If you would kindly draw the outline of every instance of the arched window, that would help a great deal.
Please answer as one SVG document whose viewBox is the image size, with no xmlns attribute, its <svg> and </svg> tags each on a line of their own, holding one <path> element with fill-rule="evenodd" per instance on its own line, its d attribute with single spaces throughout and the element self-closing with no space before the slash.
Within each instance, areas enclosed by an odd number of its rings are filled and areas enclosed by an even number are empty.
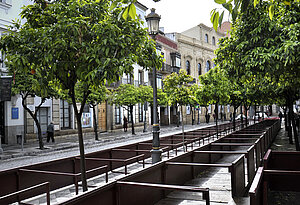
<svg viewBox="0 0 300 205">
<path fill-rule="evenodd" d="M 212 40 L 212 45 L 216 45 L 215 42 L 215 37 L 213 35 Z"/>
<path fill-rule="evenodd" d="M 208 72 L 209 71 L 211 67 L 210 62 L 211 61 L 207 60 L 206 65 L 206 71 Z"/>
<path fill-rule="evenodd" d="M 198 63 L 198 74 L 200 77 L 201 73 L 201 65 L 202 64 Z"/>
<path fill-rule="evenodd" d="M 205 34 L 205 42 L 208 43 L 208 34 Z"/>
<path fill-rule="evenodd" d="M 186 64 L 186 70 L 188 75 L 190 75 L 190 63 L 187 59 Z"/>
</svg>

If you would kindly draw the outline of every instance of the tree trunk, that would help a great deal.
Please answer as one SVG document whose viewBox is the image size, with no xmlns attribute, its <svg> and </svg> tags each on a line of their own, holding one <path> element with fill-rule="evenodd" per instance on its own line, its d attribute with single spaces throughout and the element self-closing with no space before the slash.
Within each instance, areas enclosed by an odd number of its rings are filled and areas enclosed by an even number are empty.
<svg viewBox="0 0 300 205">
<path fill-rule="evenodd" d="M 42 137 L 42 133 L 40 124 L 36 116 L 35 115 L 34 120 L 35 122 L 37 127 L 38 133 L 39 147 L 40 149 L 44 149 L 44 145 Z"/>
<path fill-rule="evenodd" d="M 216 134 L 218 140 L 218 103 L 215 104 L 215 108 L 216 122 Z"/>
<path fill-rule="evenodd" d="M 199 117 L 200 113 L 200 109 L 201 109 L 199 106 L 198 111 L 198 117 L 197 124 L 200 124 L 200 115 Z"/>
<path fill-rule="evenodd" d="M 88 190 L 87 182 L 86 167 L 85 156 L 84 145 L 83 136 L 81 119 L 82 115 L 83 108 L 85 104 L 85 100 L 82 104 L 81 102 L 81 107 L 79 113 L 78 111 L 75 98 L 74 92 L 68 91 L 70 92 L 69 95 L 72 101 L 74 112 L 76 119 L 78 133 L 78 137 L 80 156 L 80 163 L 81 175 L 82 187 L 84 192 Z"/>
<path fill-rule="evenodd" d="M 194 125 L 194 116 L 193 107 L 191 107 L 192 121 L 192 125 Z"/>
<path fill-rule="evenodd" d="M 93 119 L 94 123 L 94 128 L 95 136 L 95 140 L 99 140 L 98 134 L 98 130 L 97 127 L 98 129 L 97 123 L 96 112 L 96 108 L 95 110 L 96 105 L 92 105 L 93 111 L 93 115 L 94 121 Z"/>
<path fill-rule="evenodd" d="M 248 121 L 247 116 L 248 118 L 247 113 L 248 109 L 246 105 L 244 106 L 245 110 L 245 123 L 247 128 L 248 125 Z"/>
<path fill-rule="evenodd" d="M 132 131 L 132 135 L 135 135 L 134 125 L 133 116 L 133 106 L 131 105 L 130 107 L 129 105 L 131 117 L 131 121 Z M 157 114 L 156 112 L 155 114 Z"/>
<path fill-rule="evenodd" d="M 178 110 L 178 106 L 177 105 L 175 106 L 177 118 L 177 127 L 179 127 L 180 123 L 180 112 Z"/>
<path fill-rule="evenodd" d="M 291 121 L 292 117 L 292 109 L 291 111 L 292 106 L 292 102 L 290 102 L 290 99 L 288 95 L 286 98 L 287 108 L 288 108 L 287 119 L 287 127 L 289 142 L 291 144 L 293 144 L 292 133 L 292 125 Z M 290 105 L 291 103 L 291 107 Z"/>
<path fill-rule="evenodd" d="M 240 107 L 241 121 L 241 126 L 243 129 L 244 126 L 243 117 L 242 104 Z"/>
<path fill-rule="evenodd" d="M 285 108 L 284 111 L 284 115 L 285 127 L 285 131 L 288 131 L 288 123 L 287 120 L 288 122 L 287 118 L 288 120 L 287 113 L 287 108 Z"/>
<path fill-rule="evenodd" d="M 77 108 L 75 111 L 76 103 L 75 105 L 73 104 L 74 109 L 77 122 L 78 138 L 79 142 L 80 158 L 80 165 L 81 173 L 82 187 L 84 192 L 88 190 L 87 183 L 86 168 L 85 155 L 84 146 L 83 137 L 82 128 L 81 117 L 82 113 L 78 113 Z"/>
<path fill-rule="evenodd" d="M 297 131 L 296 126 L 294 115 L 292 100 L 290 100 L 289 103 L 289 116 L 290 126 L 291 124 L 293 128 L 294 138 L 295 143 L 296 151 L 300 151 L 300 149 L 298 135 Z"/>
<path fill-rule="evenodd" d="M 236 128 L 236 109 L 237 109 L 234 105 L 233 119 L 233 129 L 235 132 Z"/>
<path fill-rule="evenodd" d="M 254 106 L 254 125 L 256 121 L 256 103 Z"/>
<path fill-rule="evenodd" d="M 184 128 L 183 114 L 183 108 L 181 104 L 180 108 L 181 106 L 181 110 L 182 122 L 182 129 L 183 143 L 183 149 L 185 153 L 185 141 Z"/>
<path fill-rule="evenodd" d="M 38 134 L 39 148 L 39 149 L 43 150 L 41 149 L 44 149 L 44 145 L 42 137 L 42 133 L 40 124 L 35 113 L 34 115 L 33 112 L 29 109 L 25 103 L 26 97 L 24 99 L 22 96 L 22 105 L 24 109 L 28 112 L 34 121 L 37 127 Z M 37 109 L 36 112 L 38 111 Z"/>
</svg>

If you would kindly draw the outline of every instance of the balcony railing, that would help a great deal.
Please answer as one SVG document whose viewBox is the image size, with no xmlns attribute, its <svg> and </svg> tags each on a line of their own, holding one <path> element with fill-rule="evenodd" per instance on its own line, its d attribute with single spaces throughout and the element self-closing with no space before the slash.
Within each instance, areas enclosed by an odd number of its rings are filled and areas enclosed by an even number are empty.
<svg viewBox="0 0 300 205">
<path fill-rule="evenodd" d="M 164 63 L 163 62 L 162 67 L 159 71 L 161 73 L 165 73 L 170 74 L 174 72 L 179 73 L 179 70 L 180 68 L 173 66 L 172 66 L 168 64 Z"/>
</svg>

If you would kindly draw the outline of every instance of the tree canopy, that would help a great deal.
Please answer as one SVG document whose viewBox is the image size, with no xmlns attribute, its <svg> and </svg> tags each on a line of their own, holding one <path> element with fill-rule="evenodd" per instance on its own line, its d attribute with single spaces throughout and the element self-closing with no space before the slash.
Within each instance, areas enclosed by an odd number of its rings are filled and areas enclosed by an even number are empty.
<svg viewBox="0 0 300 205">
<path fill-rule="evenodd" d="M 133 69 L 133 64 L 136 63 L 140 64 L 144 67 L 159 67 L 161 64 L 161 58 L 156 53 L 154 42 L 149 39 L 146 29 L 142 27 L 141 22 L 134 13 L 128 12 L 131 14 L 126 19 L 122 18 L 125 3 L 126 5 L 133 1 L 117 0 L 113 1 L 103 0 L 67 0 L 53 1 L 50 3 L 44 0 L 36 0 L 34 4 L 24 7 L 21 13 L 21 17 L 27 20 L 24 24 L 17 22 L 11 27 L 7 35 L 1 38 L 0 45 L 2 49 L 4 49 L 16 68 L 26 66 L 27 71 L 33 70 L 38 74 L 46 73 L 42 76 L 53 83 L 60 89 L 65 90 L 72 101 L 77 124 L 81 159 L 81 169 L 83 186 L 83 190 L 87 191 L 85 168 L 84 147 L 82 134 L 81 117 L 84 106 L 91 92 L 90 87 L 108 82 L 113 82 L 119 80 L 123 73 L 130 73 Z M 82 83 L 84 89 L 82 92 L 83 97 L 79 107 L 76 106 L 76 97 L 75 90 L 77 83 Z"/>
</svg>

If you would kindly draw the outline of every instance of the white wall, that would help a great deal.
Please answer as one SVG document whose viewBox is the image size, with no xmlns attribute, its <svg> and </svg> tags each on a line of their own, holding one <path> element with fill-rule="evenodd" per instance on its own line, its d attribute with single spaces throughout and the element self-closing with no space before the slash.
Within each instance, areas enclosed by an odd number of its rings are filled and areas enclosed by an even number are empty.
<svg viewBox="0 0 300 205">
<path fill-rule="evenodd" d="M 22 104 L 22 100 L 21 98 L 17 96 L 13 96 L 11 101 L 6 102 L 6 111 L 7 113 L 5 117 L 6 117 L 5 122 L 6 123 L 5 126 L 22 126 L 24 121 L 24 110 Z M 18 119 L 12 119 L 12 108 L 18 108 Z"/>
</svg>

